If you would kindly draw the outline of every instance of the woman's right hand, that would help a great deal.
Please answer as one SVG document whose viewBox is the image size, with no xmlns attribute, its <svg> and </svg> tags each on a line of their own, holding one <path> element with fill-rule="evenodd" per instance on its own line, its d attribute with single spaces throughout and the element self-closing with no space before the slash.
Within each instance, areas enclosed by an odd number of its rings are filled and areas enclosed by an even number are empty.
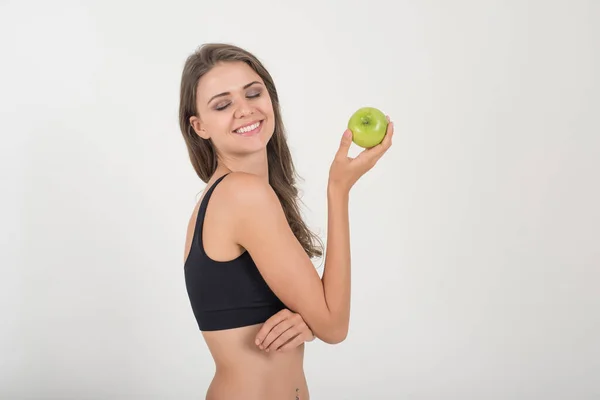
<svg viewBox="0 0 600 400">
<path fill-rule="evenodd" d="M 359 178 L 372 168 L 383 155 L 391 146 L 394 127 L 388 116 L 388 124 L 385 137 L 379 145 L 364 150 L 355 158 L 348 157 L 348 152 L 352 142 L 352 133 L 348 128 L 344 133 L 338 150 L 330 168 L 329 175 L 329 185 L 345 190 L 349 191 Z"/>
</svg>

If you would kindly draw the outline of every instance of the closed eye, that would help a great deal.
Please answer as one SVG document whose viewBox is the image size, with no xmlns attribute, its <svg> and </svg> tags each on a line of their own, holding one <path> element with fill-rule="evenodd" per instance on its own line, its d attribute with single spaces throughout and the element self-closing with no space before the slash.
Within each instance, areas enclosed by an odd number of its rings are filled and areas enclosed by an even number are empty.
<svg viewBox="0 0 600 400">
<path fill-rule="evenodd" d="M 261 92 L 256 92 L 258 93 L 254 93 L 246 95 L 246 98 L 251 99 L 257 98 L 261 96 Z M 225 103 L 227 104 L 219 105 L 216 108 L 215 106 L 215 110 L 220 111 L 224 110 L 232 103 Z"/>
</svg>

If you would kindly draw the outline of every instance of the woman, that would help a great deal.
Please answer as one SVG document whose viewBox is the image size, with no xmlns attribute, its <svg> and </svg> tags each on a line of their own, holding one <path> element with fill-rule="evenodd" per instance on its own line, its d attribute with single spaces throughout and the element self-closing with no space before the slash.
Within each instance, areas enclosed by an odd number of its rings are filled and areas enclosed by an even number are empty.
<svg viewBox="0 0 600 400">
<path fill-rule="evenodd" d="M 352 140 L 350 130 L 343 133 L 339 149 L 330 168 L 327 193 L 328 205 L 328 239 L 323 278 L 320 278 L 309 258 L 323 255 L 318 240 L 300 217 L 294 167 L 286 141 L 277 92 L 271 76 L 256 57 L 239 47 L 223 44 L 205 44 L 188 58 L 182 74 L 179 121 L 192 164 L 200 178 L 208 184 L 189 221 L 184 257 L 186 286 L 193 311 L 216 366 L 216 372 L 206 395 L 207 400 L 238 399 L 255 400 L 310 399 L 303 369 L 304 341 L 315 336 L 327 343 L 338 343 L 344 340 L 348 331 L 350 308 L 350 259 L 348 203 L 350 190 L 356 181 L 373 166 L 391 145 L 394 124 L 388 124 L 388 131 L 382 144 L 364 151 L 353 160 L 347 156 Z"/>
</svg>

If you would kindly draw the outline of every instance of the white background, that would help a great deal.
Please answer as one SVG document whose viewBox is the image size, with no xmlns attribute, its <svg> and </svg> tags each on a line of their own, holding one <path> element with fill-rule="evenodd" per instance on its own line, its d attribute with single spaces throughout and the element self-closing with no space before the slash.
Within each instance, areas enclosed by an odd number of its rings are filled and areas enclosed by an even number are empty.
<svg viewBox="0 0 600 400">
<path fill-rule="evenodd" d="M 336 347 L 316 341 L 307 345 L 306 370 L 312 399 L 600 399 L 600 57 L 600 4 L 595 1 L 236 1 L 1 1 L 0 6 L 1 257 L 0 294 L 0 399 L 200 399 L 213 375 L 213 362 L 195 322 L 185 290 L 182 262 L 187 221 L 204 186 L 192 169 L 177 122 L 180 77 L 185 58 L 203 42 L 230 42 L 256 53 L 272 74 L 280 94 L 290 144 L 300 176 L 306 217 L 312 228 L 325 236 L 327 171 L 350 114 L 366 104 L 383 109 L 396 123 L 395 144 L 388 154 L 351 192 L 353 294 L 350 335 Z"/>
</svg>

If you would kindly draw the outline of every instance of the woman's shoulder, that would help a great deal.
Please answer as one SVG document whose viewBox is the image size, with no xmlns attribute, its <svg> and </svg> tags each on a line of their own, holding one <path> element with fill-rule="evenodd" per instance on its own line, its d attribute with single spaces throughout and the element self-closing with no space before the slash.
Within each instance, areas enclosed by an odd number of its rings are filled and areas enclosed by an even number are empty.
<svg viewBox="0 0 600 400">
<path fill-rule="evenodd" d="M 220 181 L 213 192 L 211 201 L 212 213 L 214 220 L 218 220 L 224 230 L 230 230 L 235 233 L 236 239 L 245 232 L 255 232 L 262 229 L 267 229 L 266 225 L 272 216 L 284 216 L 283 209 L 275 192 L 266 179 L 253 174 L 241 172 L 231 172 Z"/>
<path fill-rule="evenodd" d="M 254 174 L 239 172 L 231 172 L 220 181 L 213 192 L 211 204 L 213 214 L 220 220 L 223 225 L 227 225 L 241 231 L 247 229 L 254 230 L 265 224 L 272 217 L 284 216 L 284 211 L 277 195 L 267 180 Z"/>
<path fill-rule="evenodd" d="M 266 180 L 254 174 L 243 172 L 229 172 L 215 188 L 214 196 L 218 196 L 222 201 L 236 205 L 251 205 L 255 202 L 261 202 L 270 201 L 276 195 L 273 189 Z"/>
</svg>

